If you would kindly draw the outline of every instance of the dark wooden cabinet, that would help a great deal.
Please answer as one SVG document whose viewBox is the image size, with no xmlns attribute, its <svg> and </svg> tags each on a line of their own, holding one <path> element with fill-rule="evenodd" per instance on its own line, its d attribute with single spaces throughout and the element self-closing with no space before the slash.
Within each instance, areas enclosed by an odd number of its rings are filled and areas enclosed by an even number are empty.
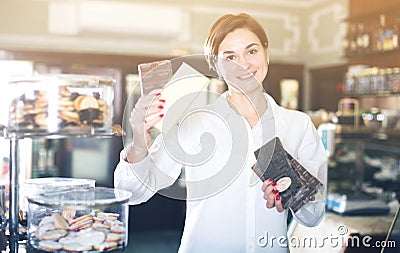
<svg viewBox="0 0 400 253">
<path fill-rule="evenodd" d="M 311 104 L 311 110 L 315 110 L 324 109 L 328 111 L 336 111 L 338 106 L 338 101 L 342 98 L 343 94 L 343 82 L 344 76 L 347 70 L 347 65 L 340 65 L 336 66 L 327 67 L 319 68 L 315 68 L 310 70 L 311 76 L 311 95 L 312 99 Z"/>
</svg>

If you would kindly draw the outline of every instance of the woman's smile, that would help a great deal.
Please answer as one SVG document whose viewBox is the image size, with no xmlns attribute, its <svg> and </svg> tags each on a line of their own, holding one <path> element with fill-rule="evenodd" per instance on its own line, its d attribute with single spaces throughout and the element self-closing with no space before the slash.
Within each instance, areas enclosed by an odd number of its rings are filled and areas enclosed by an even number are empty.
<svg viewBox="0 0 400 253">
<path fill-rule="evenodd" d="M 267 58 L 267 52 L 256 35 L 251 30 L 241 28 L 229 33 L 221 43 L 218 52 L 218 72 L 222 75 L 229 85 L 231 85 L 245 92 L 252 91 L 259 88 L 267 74 L 268 70 Z"/>
</svg>

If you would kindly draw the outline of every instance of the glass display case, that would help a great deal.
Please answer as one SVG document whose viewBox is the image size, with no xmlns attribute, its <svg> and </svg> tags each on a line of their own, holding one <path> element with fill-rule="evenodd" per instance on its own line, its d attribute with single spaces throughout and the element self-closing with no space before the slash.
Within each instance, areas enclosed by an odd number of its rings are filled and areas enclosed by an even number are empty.
<svg viewBox="0 0 400 253">
<path fill-rule="evenodd" d="M 21 214 L 19 198 L 19 153 L 21 140 L 38 138 L 51 139 L 84 137 L 97 138 L 110 137 L 114 135 L 112 122 L 114 109 L 113 105 L 115 80 L 111 77 L 104 76 L 66 74 L 48 75 L 24 77 L 19 77 L 8 82 L 10 92 L 9 97 L 9 113 L 8 124 L 2 128 L 4 137 L 10 140 L 10 176 L 9 199 L 9 214 L 7 234 L 9 252 L 17 252 L 31 232 L 20 231 L 19 224 L 24 219 L 19 219 Z M 44 203 L 36 202 L 40 205 Z M 33 244 L 38 248 L 38 244 Z"/>
<path fill-rule="evenodd" d="M 100 187 L 84 189 L 79 187 L 76 189 L 69 189 L 61 191 L 49 192 L 33 196 L 28 198 L 29 205 L 28 212 L 28 247 L 34 252 L 62 252 L 66 251 L 81 252 L 116 252 L 125 248 L 128 241 L 128 202 L 132 194 L 128 191 L 117 189 Z"/>
<path fill-rule="evenodd" d="M 334 155 L 330 163 L 328 175 L 328 198 L 327 203 L 328 209 L 341 213 L 352 214 L 386 214 L 396 208 L 396 206 L 390 206 L 397 201 L 400 192 L 399 184 L 400 180 L 400 149 L 398 142 L 400 136 L 397 130 L 386 129 L 384 140 L 381 133 L 372 129 L 362 128 L 356 129 L 352 128 L 340 127 L 336 133 L 336 146 Z M 354 208 L 351 209 L 352 203 Z"/>
<path fill-rule="evenodd" d="M 73 75 L 64 74 L 60 75 L 48 75 L 29 78 L 19 78 L 9 82 L 9 87 L 11 99 L 9 110 L 8 134 L 12 133 L 20 135 L 79 134 L 86 134 L 105 133 L 111 130 L 113 114 L 113 86 L 115 82 L 112 78 L 107 77 L 84 75 Z"/>
</svg>

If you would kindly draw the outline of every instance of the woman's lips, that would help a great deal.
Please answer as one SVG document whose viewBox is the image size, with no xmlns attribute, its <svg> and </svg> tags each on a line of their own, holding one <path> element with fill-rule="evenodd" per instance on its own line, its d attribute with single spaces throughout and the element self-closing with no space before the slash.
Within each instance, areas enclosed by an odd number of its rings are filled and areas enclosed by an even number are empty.
<svg viewBox="0 0 400 253">
<path fill-rule="evenodd" d="M 242 75 L 237 76 L 238 79 L 243 80 L 249 79 L 254 77 L 256 72 L 249 72 L 251 73 L 247 73 Z"/>
</svg>

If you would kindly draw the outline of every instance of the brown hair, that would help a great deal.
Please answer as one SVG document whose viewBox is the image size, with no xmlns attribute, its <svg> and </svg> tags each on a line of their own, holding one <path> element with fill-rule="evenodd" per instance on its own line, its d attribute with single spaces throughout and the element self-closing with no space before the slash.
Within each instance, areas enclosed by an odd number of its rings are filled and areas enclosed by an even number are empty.
<svg viewBox="0 0 400 253">
<path fill-rule="evenodd" d="M 213 25 L 209 31 L 206 39 L 204 45 L 204 53 L 207 61 L 211 68 L 215 69 L 215 61 L 218 54 L 218 49 L 221 43 L 228 34 L 238 29 L 245 28 L 249 30 L 255 34 L 259 39 L 261 43 L 266 50 L 268 49 L 268 39 L 267 35 L 265 31 L 258 21 L 251 16 L 245 13 L 241 13 L 236 15 L 231 14 L 227 14 L 219 18 Z"/>
</svg>

